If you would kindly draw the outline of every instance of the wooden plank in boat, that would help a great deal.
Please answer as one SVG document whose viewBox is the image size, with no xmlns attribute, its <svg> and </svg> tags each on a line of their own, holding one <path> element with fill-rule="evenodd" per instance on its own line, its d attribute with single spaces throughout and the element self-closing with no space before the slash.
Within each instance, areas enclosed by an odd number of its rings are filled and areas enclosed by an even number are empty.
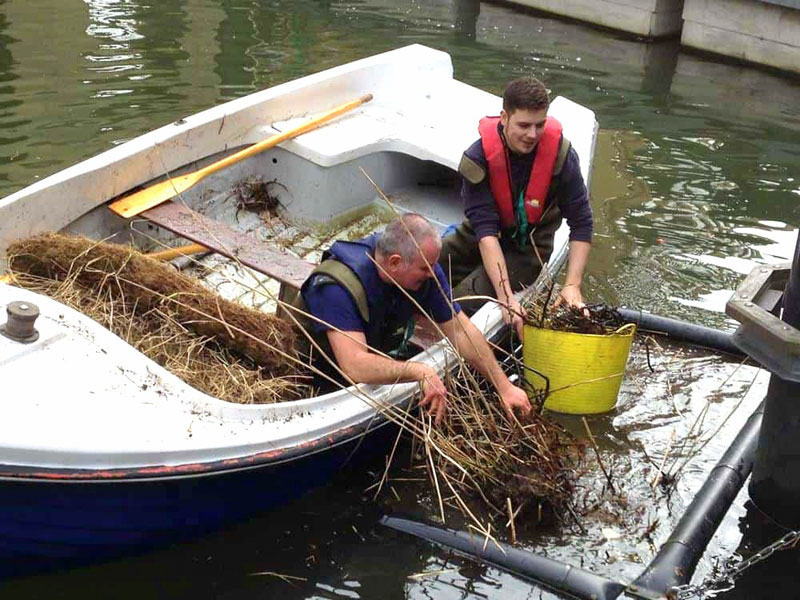
<svg viewBox="0 0 800 600">
<path fill-rule="evenodd" d="M 168 201 L 140 214 L 157 225 L 221 254 L 293 288 L 299 288 L 311 272 L 315 265 L 291 254 L 287 251 L 255 237 L 235 230 L 223 223 L 207 217 L 180 203 Z"/>
</svg>

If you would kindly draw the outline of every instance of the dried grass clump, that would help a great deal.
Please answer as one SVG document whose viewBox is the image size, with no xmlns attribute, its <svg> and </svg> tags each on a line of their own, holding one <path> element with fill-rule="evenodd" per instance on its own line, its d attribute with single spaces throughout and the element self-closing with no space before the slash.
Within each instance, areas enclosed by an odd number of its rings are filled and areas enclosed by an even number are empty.
<svg viewBox="0 0 800 600">
<path fill-rule="evenodd" d="M 229 343 L 238 341 L 237 332 L 230 326 L 245 328 L 264 319 L 256 331 L 267 331 L 270 323 L 278 321 L 276 329 L 269 332 L 271 338 L 281 337 L 284 324 L 271 315 L 264 315 L 234 304 L 231 316 L 228 310 L 231 303 L 218 298 L 195 281 L 128 248 L 60 235 L 47 235 L 25 240 L 14 245 L 9 252 L 9 263 L 16 285 L 48 296 L 89 316 L 195 388 L 221 399 L 238 403 L 267 403 L 304 397 L 310 392 L 289 359 L 266 347 L 254 353 L 273 367 L 257 366 L 251 358 L 242 355 L 239 349 L 259 345 L 251 339 L 248 345 Z M 209 305 L 228 321 L 218 320 L 209 313 Z M 289 332 L 287 347 L 291 349 L 294 340 Z M 156 283 L 157 290 L 148 288 L 144 282 Z M 134 279 L 142 274 L 145 282 Z M 170 292 L 169 283 L 178 286 Z"/>
<path fill-rule="evenodd" d="M 287 372 L 286 355 L 293 355 L 296 348 L 296 336 L 290 324 L 280 319 L 223 299 L 205 288 L 196 280 L 178 272 L 169 266 L 147 257 L 129 247 L 93 241 L 82 237 L 57 234 L 45 234 L 16 242 L 8 248 L 10 270 L 59 281 L 71 278 L 82 287 L 94 290 L 101 296 L 123 301 L 139 314 L 169 306 L 168 312 L 175 320 L 201 336 L 212 339 L 250 359 L 256 364 L 274 373 Z"/>
<path fill-rule="evenodd" d="M 274 215 L 280 206 L 280 202 L 270 189 L 271 186 L 286 187 L 276 181 L 266 181 L 257 177 L 252 178 L 247 178 L 237 183 L 234 187 L 231 195 L 235 198 L 237 206 L 237 215 L 239 210 L 246 210 L 268 216 Z"/>
</svg>

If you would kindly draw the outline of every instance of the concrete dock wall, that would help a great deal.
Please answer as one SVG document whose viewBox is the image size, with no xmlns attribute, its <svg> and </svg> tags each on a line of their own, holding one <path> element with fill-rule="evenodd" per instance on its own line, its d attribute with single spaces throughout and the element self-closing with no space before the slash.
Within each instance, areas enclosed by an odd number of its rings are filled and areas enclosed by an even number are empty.
<svg viewBox="0 0 800 600">
<path fill-rule="evenodd" d="M 789 7 L 750 0 L 685 0 L 683 15 L 684 23 L 681 36 L 681 45 L 780 69 L 800 73 L 800 11 Z"/>
<path fill-rule="evenodd" d="M 680 35 L 682 46 L 800 74 L 800 0 L 510 0 L 510 4 L 528 7 L 649 38 L 656 38 Z"/>
<path fill-rule="evenodd" d="M 683 0 L 513 0 L 512 3 L 529 7 L 555 14 L 572 18 L 650 38 L 655 38 L 679 34 L 681 30 Z"/>
</svg>

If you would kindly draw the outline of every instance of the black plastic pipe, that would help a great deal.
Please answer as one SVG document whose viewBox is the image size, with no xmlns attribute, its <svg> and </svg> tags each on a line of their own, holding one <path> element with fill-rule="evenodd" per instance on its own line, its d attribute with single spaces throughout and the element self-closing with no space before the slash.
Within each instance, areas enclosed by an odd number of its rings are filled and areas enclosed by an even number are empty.
<svg viewBox="0 0 800 600">
<path fill-rule="evenodd" d="M 800 328 L 800 235 L 798 235 L 793 262 L 784 295 L 782 307 L 783 311 L 782 320 L 796 328 Z"/>
<path fill-rule="evenodd" d="M 685 584 L 690 581 L 699 560 L 721 521 L 752 470 L 764 409 L 763 401 L 749 418 L 685 511 L 673 533 L 641 575 L 625 590 L 628 595 L 640 598 L 664 598 L 670 588 Z"/>
<path fill-rule="evenodd" d="M 389 527 L 447 547 L 469 558 L 491 564 L 513 574 L 546 586 L 554 590 L 567 593 L 579 599 L 594 600 L 614 600 L 626 587 L 622 584 L 573 566 L 504 544 L 499 544 L 502 550 L 492 542 L 486 543 L 484 538 L 462 532 L 458 532 L 428 525 L 411 520 L 395 517 L 384 516 L 380 522 Z"/>
<path fill-rule="evenodd" d="M 684 342 L 717 351 L 738 356 L 744 356 L 732 341 L 732 335 L 723 331 L 678 320 L 660 316 L 638 310 L 619 308 L 619 313 L 627 322 L 636 323 L 639 328 L 655 333 L 661 333 L 678 342 Z"/>
</svg>

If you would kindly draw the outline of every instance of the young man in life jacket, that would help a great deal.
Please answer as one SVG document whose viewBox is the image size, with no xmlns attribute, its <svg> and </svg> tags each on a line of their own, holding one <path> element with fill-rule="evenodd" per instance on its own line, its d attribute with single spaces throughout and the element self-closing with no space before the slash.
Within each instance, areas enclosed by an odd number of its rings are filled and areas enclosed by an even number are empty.
<svg viewBox="0 0 800 600">
<path fill-rule="evenodd" d="M 465 151 L 459 167 L 462 178 L 462 195 L 466 218 L 453 235 L 446 237 L 439 261 L 446 273 L 451 274 L 454 298 L 476 295 L 495 297 L 508 308 L 503 311 L 505 321 L 512 324 L 522 340 L 522 310 L 513 293 L 533 283 L 553 250 L 553 237 L 564 217 L 570 227 L 569 258 L 565 282 L 556 301 L 584 307 L 581 289 L 583 274 L 591 246 L 593 219 L 587 191 L 580 171 L 577 153 L 561 133 L 561 123 L 547 115 L 549 100 L 545 86 L 532 76 L 510 82 L 504 91 L 503 108 L 499 117 L 485 117 L 479 124 L 480 138 Z M 483 302 L 465 301 L 461 304 L 468 313 L 476 310 Z"/>
<path fill-rule="evenodd" d="M 336 361 L 339 368 L 352 382 L 382 384 L 417 381 L 422 387 L 423 396 L 420 402 L 440 422 L 446 411 L 446 389 L 435 370 L 424 363 L 396 360 L 377 353 L 372 349 L 388 354 L 399 342 L 396 331 L 406 329 L 418 305 L 435 321 L 464 359 L 483 374 L 494 385 L 507 412 L 519 410 L 523 415 L 532 410 L 527 395 L 522 389 L 512 384 L 503 372 L 484 337 L 455 303 L 450 303 L 451 291 L 443 271 L 437 262 L 441 248 L 440 234 L 421 215 L 410 213 L 394 220 L 381 232 L 355 242 L 336 241 L 323 256 L 323 260 L 303 284 L 296 305 L 315 317 L 301 323 L 319 347 Z M 313 364 L 328 374 L 332 374 L 318 352 Z"/>
</svg>

